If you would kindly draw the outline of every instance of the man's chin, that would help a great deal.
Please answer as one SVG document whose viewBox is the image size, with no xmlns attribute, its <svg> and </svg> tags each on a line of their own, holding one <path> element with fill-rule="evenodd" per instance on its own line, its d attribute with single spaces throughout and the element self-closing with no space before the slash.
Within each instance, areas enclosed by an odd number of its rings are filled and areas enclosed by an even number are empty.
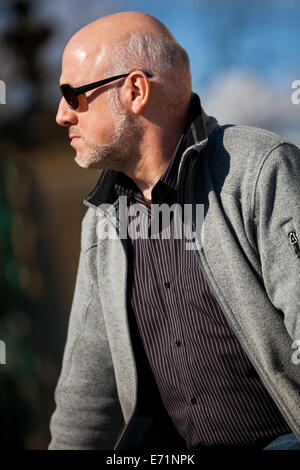
<svg viewBox="0 0 300 470">
<path fill-rule="evenodd" d="M 91 158 L 85 157 L 82 156 L 77 154 L 74 160 L 80 167 L 87 169 L 100 168 L 99 163 L 92 160 Z"/>
<path fill-rule="evenodd" d="M 108 158 L 102 160 L 98 158 L 99 159 L 95 159 L 94 157 L 89 156 L 85 156 L 77 153 L 77 154 L 74 160 L 81 167 L 87 169 L 115 169 L 115 166 L 112 161 Z"/>
</svg>

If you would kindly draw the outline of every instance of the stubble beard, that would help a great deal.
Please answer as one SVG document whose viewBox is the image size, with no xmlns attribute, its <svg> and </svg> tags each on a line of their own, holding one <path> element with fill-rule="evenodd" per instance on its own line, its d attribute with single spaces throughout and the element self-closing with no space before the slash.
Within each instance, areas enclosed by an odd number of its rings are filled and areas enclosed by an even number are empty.
<svg viewBox="0 0 300 470">
<path fill-rule="evenodd" d="M 120 170 L 124 169 L 124 166 L 130 157 L 133 158 L 134 154 L 138 154 L 139 143 L 141 139 L 142 131 L 136 120 L 123 109 L 115 109 L 114 114 L 115 128 L 109 143 L 100 145 L 93 144 L 83 137 L 81 137 L 88 149 L 87 151 L 76 155 L 75 160 L 78 165 L 84 168 L 93 168 L 104 169 L 108 168 L 113 169 Z"/>
</svg>

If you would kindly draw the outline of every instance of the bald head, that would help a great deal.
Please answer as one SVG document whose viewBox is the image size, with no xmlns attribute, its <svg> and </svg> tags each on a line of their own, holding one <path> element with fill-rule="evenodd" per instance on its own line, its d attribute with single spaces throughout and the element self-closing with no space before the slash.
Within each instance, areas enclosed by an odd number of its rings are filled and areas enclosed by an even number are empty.
<svg viewBox="0 0 300 470">
<path fill-rule="evenodd" d="M 85 26 L 81 29 L 71 38 L 66 47 L 64 53 L 64 57 L 71 56 L 78 62 L 87 64 L 92 67 L 98 67 L 108 53 L 109 48 L 121 38 L 128 33 L 149 33 L 163 37 L 171 41 L 177 42 L 166 26 L 155 18 L 147 14 L 139 12 L 121 12 L 98 19 Z"/>
<path fill-rule="evenodd" d="M 160 90 L 160 101 L 165 100 L 165 104 L 172 106 L 174 112 L 181 112 L 183 107 L 190 100 L 191 88 L 191 80 L 188 56 L 178 43 L 166 26 L 157 19 L 147 14 L 139 12 L 122 12 L 98 19 L 82 28 L 71 38 L 66 47 L 63 56 L 63 70 L 65 65 L 71 76 L 67 76 L 65 82 L 77 86 L 104 78 L 109 75 L 114 75 L 127 73 L 135 69 L 141 69 L 152 73 L 154 77 L 152 84 L 159 84 Z M 68 66 L 73 63 L 73 72 Z"/>
<path fill-rule="evenodd" d="M 158 34 L 172 41 L 176 41 L 171 33 L 166 26 L 157 19 L 150 15 L 140 12 L 121 12 L 98 19 L 85 26 L 76 33 L 71 39 L 68 44 L 68 46 L 75 46 L 81 44 L 85 44 L 96 48 L 103 44 L 109 44 L 120 37 L 128 33 L 140 32 Z"/>
</svg>

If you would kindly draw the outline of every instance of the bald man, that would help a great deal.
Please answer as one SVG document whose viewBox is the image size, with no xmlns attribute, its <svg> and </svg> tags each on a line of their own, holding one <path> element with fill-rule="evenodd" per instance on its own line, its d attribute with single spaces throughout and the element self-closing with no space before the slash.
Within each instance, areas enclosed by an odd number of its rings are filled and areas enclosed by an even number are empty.
<svg viewBox="0 0 300 470">
<path fill-rule="evenodd" d="M 62 94 L 56 118 L 58 124 L 66 127 L 76 154 L 75 161 L 82 167 L 103 170 L 96 186 L 84 201 L 88 208 L 82 224 L 81 253 L 61 373 L 55 392 L 56 408 L 52 416 L 50 449 L 127 449 L 144 450 L 236 448 L 300 448 L 300 369 L 298 353 L 300 334 L 300 154 L 298 148 L 274 133 L 246 126 L 221 126 L 202 109 L 199 97 L 192 91 L 189 57 L 165 26 L 156 19 L 143 13 L 129 12 L 102 18 L 84 27 L 71 38 L 64 51 L 60 81 Z"/>
</svg>

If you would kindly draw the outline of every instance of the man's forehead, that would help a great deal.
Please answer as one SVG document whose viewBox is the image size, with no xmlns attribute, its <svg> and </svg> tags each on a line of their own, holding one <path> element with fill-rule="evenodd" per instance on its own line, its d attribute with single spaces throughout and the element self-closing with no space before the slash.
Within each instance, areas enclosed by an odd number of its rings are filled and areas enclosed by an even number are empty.
<svg viewBox="0 0 300 470">
<path fill-rule="evenodd" d="M 62 68 L 61 83 L 67 83 L 71 84 L 70 80 L 72 80 L 72 85 L 75 86 L 77 81 L 78 85 L 82 84 L 82 79 L 86 80 L 91 78 L 91 82 L 94 76 L 97 81 L 102 66 L 105 53 L 103 48 L 100 43 L 94 44 L 93 43 L 85 44 L 81 42 L 71 42 L 73 43 L 68 43 L 64 51 L 62 59 Z"/>
</svg>

